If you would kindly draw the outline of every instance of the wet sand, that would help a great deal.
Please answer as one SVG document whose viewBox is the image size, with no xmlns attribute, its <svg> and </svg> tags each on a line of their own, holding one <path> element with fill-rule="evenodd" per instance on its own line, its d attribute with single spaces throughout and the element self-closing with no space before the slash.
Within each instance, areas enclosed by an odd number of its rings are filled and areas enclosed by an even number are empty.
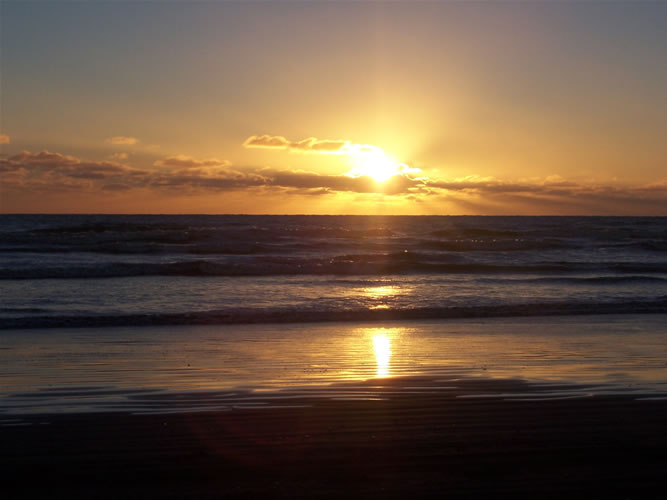
<svg viewBox="0 0 667 500">
<path fill-rule="evenodd" d="M 667 315 L 627 315 L 423 321 L 406 322 L 261 325 L 203 325 L 160 327 L 102 328 L 67 328 L 32 330 L 3 330 L 0 335 L 0 416 L 8 405 L 13 411 L 70 412 L 93 407 L 98 411 L 135 410 L 143 406 L 138 396 L 130 400 L 124 394 L 141 392 L 234 391 L 245 389 L 288 389 L 388 377 L 458 375 L 605 384 L 624 391 L 630 386 L 667 393 Z"/>
<path fill-rule="evenodd" d="M 353 384 L 360 397 L 352 397 L 345 382 L 320 389 L 318 396 L 282 391 L 281 403 L 256 409 L 233 404 L 222 411 L 144 414 L 112 413 L 5 415 L 0 423 L 2 487 L 8 498 L 33 497 L 225 498 L 237 497 L 417 498 L 427 496 L 466 498 L 561 498 L 568 496 L 627 498 L 663 498 L 667 489 L 667 401 L 653 395 L 646 399 L 637 394 L 591 394 L 565 386 L 535 386 L 522 381 L 476 378 L 444 380 L 427 377 L 400 377 Z"/>
</svg>

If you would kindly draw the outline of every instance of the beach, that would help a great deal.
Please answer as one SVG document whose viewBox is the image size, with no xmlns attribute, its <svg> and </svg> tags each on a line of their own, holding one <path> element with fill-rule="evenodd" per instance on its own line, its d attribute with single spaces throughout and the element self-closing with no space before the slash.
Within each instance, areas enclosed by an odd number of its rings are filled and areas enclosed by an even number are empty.
<svg viewBox="0 0 667 500">
<path fill-rule="evenodd" d="M 459 390 L 438 394 L 393 393 L 405 384 L 427 387 L 440 382 L 419 378 L 384 382 L 376 393 L 391 396 L 380 400 L 351 400 L 301 397 L 290 401 L 296 406 L 153 415 L 107 414 L 64 414 L 23 418 L 24 425 L 0 428 L 3 446 L 2 463 L 4 489 L 14 498 L 46 495 L 113 498 L 122 495 L 153 498 L 173 497 L 188 498 L 255 497 L 398 498 L 427 496 L 516 498 L 521 497 L 561 498 L 566 495 L 619 498 L 661 498 L 667 483 L 663 473 L 667 464 L 666 400 L 642 400 L 620 395 L 568 399 L 514 400 L 485 396 L 489 391 L 512 392 L 518 398 L 530 387 L 516 381 L 479 379 L 459 384 Z"/>
<path fill-rule="evenodd" d="M 621 498 L 660 498 L 666 485 L 667 415 L 664 315 L 500 319 L 352 324 L 252 325 L 125 329 L 61 329 L 3 332 L 1 349 L 5 370 L 0 421 L 4 483 L 14 497 L 53 495 L 112 498 L 120 495 L 188 498 L 253 497 L 400 498 L 420 496 L 560 498 L 566 495 Z"/>
<path fill-rule="evenodd" d="M 471 217 L 116 215 L 1 215 L 0 236 L 0 466 L 5 490 L 13 498 L 38 496 L 180 498 L 260 497 L 407 498 L 430 496 L 462 498 L 564 497 L 661 498 L 665 492 L 667 380 L 667 266 L 664 256 L 664 217 Z"/>
</svg>

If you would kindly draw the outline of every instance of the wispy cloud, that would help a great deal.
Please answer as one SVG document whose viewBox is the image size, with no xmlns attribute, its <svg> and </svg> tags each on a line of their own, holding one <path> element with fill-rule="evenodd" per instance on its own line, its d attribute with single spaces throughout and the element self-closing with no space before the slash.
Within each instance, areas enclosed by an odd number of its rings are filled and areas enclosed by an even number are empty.
<svg viewBox="0 0 667 500">
<path fill-rule="evenodd" d="M 0 144 L 10 144 L 10 137 L 6 134 L 0 134 Z"/>
<path fill-rule="evenodd" d="M 146 176 L 146 172 L 112 161 L 85 161 L 76 157 L 55 152 L 43 151 L 38 153 L 24 152 L 5 158 L 0 158 L 0 179 L 7 190 L 18 190 L 31 194 L 43 192 L 75 191 L 96 191 L 102 183 L 110 181 L 119 181 L 141 185 L 142 178 Z"/>
<path fill-rule="evenodd" d="M 527 181 L 516 182 L 493 178 L 483 178 L 471 176 L 462 179 L 430 181 L 426 183 L 425 190 L 435 198 L 445 200 L 463 206 L 466 210 L 481 213 L 519 213 L 586 214 L 634 214 L 638 213 L 667 215 L 667 179 L 653 183 L 633 186 L 605 183 L 581 183 L 569 181 L 553 176 L 542 180 L 534 179 Z"/>
<path fill-rule="evenodd" d="M 307 138 L 297 141 L 290 141 L 282 136 L 260 135 L 247 138 L 243 145 L 248 148 L 258 148 L 286 150 L 303 153 L 338 154 L 345 154 L 367 150 L 377 149 L 375 146 L 360 144 L 354 144 L 346 140 L 318 139 L 314 137 Z"/>
<path fill-rule="evenodd" d="M 113 160 L 127 160 L 129 157 L 130 156 L 126 153 L 114 153 L 110 155 L 109 154 L 108 159 Z"/>
<path fill-rule="evenodd" d="M 248 148 L 263 148 L 286 149 L 292 144 L 285 137 L 279 136 L 261 135 L 259 136 L 250 136 L 244 141 L 243 145 Z"/>
<path fill-rule="evenodd" d="M 221 160 L 214 158 L 200 160 L 184 155 L 178 155 L 167 157 L 161 160 L 158 160 L 152 164 L 158 167 L 170 167 L 193 168 L 199 167 L 222 166 L 226 166 L 230 164 L 227 160 Z"/>
<path fill-rule="evenodd" d="M 109 144 L 116 145 L 134 145 L 140 142 L 138 138 L 126 136 L 115 136 L 113 137 L 107 138 L 105 142 Z"/>
<path fill-rule="evenodd" d="M 79 159 L 75 157 L 58 153 L 50 152 L 45 150 L 38 153 L 33 153 L 25 151 L 5 159 L 0 160 L 0 164 L 6 169 L 12 169 L 25 168 L 29 169 L 36 168 L 44 168 L 63 167 L 82 163 Z"/>
<path fill-rule="evenodd" d="M 336 192 L 375 193 L 380 192 L 390 195 L 395 195 L 410 192 L 412 188 L 418 188 L 422 181 L 402 176 L 396 176 L 381 184 L 377 183 L 374 179 L 368 176 L 360 176 L 354 177 L 347 175 L 324 175 L 312 172 L 287 170 L 273 170 L 265 169 L 260 171 L 271 180 L 271 185 L 279 187 L 314 190 L 319 194 L 330 194 Z"/>
<path fill-rule="evenodd" d="M 609 185 L 584 184 L 568 181 L 556 176 L 551 176 L 542 180 L 534 179 L 527 181 L 509 181 L 491 177 L 466 176 L 467 177 L 450 180 L 431 180 L 426 183 L 426 187 L 452 192 L 461 192 L 481 194 L 530 194 L 543 195 L 572 196 L 584 192 L 590 193 L 603 191 L 612 192 L 622 188 Z"/>
<path fill-rule="evenodd" d="M 328 175 L 302 170 L 233 167 L 226 160 L 198 159 L 182 155 L 166 157 L 151 168 L 138 168 L 114 161 L 87 161 L 74 156 L 48 151 L 34 153 L 25 151 L 16 155 L 0 158 L 0 180 L 5 194 L 11 192 L 30 195 L 79 192 L 94 195 L 121 191 L 144 190 L 169 196 L 184 196 L 247 189 L 249 196 L 271 193 L 287 196 L 331 196 L 337 193 L 368 194 L 381 193 L 387 196 L 400 196 L 403 200 L 425 201 L 439 213 L 442 207 L 456 207 L 463 213 L 642 214 L 667 215 L 667 178 L 643 185 L 628 186 L 617 183 L 579 183 L 556 177 L 512 181 L 488 177 L 484 178 L 472 176 L 450 180 L 442 179 L 412 178 L 406 175 L 397 175 L 380 184 L 368 176 Z"/>
<path fill-rule="evenodd" d="M 78 179 L 96 182 L 92 184 L 82 184 L 80 188 L 89 190 L 96 188 L 116 190 L 138 188 L 178 190 L 227 190 L 243 188 L 256 188 L 279 189 L 322 194 L 338 192 L 373 193 L 379 190 L 386 194 L 396 194 L 407 193 L 422 185 L 422 181 L 402 176 L 397 176 L 380 185 L 369 176 L 327 175 L 305 171 L 248 168 L 241 170 L 232 168 L 228 161 L 215 159 L 197 159 L 183 155 L 171 156 L 153 163 L 160 170 L 135 168 L 113 161 L 85 161 L 73 156 L 46 151 L 35 153 L 25 152 L 0 160 L 0 172 L 14 172 L 13 181 L 21 180 L 20 184 L 26 187 L 32 184 L 41 187 L 46 180 L 57 184 L 64 179 Z"/>
<path fill-rule="evenodd" d="M 312 137 L 290 144 L 290 149 L 301 152 L 306 152 L 332 154 L 342 154 L 346 152 L 350 149 L 351 145 L 349 141 L 339 140 L 319 140 L 313 137 Z"/>
<path fill-rule="evenodd" d="M 188 192 L 200 190 L 225 190 L 266 185 L 270 184 L 270 180 L 257 173 L 251 172 L 241 172 L 228 168 L 228 162 L 217 160 L 198 160 L 180 155 L 166 159 L 168 168 L 157 170 L 136 168 L 112 161 L 85 161 L 73 156 L 46 151 L 35 153 L 26 151 L 0 160 L 0 174 L 7 187 L 28 191 L 49 189 L 60 190 L 64 188 L 92 192 L 102 190 L 118 191 L 131 189 L 176 190 Z"/>
</svg>

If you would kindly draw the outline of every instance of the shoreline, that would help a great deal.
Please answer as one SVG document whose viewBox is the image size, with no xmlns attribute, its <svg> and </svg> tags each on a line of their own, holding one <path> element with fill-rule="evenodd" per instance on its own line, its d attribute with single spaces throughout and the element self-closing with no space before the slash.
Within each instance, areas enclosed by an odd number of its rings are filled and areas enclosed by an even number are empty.
<svg viewBox="0 0 667 500">
<path fill-rule="evenodd" d="M 558 318 L 563 317 L 654 315 L 667 315 L 667 299 L 652 303 L 623 301 L 597 304 L 549 303 L 534 303 L 499 306 L 453 306 L 444 308 L 384 309 L 366 309 L 342 311 L 245 311 L 241 313 L 223 312 L 156 313 L 106 316 L 48 316 L 29 318 L 4 318 L 0 331 L 44 329 L 143 327 L 162 326 L 215 326 L 297 324 L 346 323 L 361 323 L 368 324 L 393 321 L 411 321 L 485 319 Z"/>
<path fill-rule="evenodd" d="M 664 470 L 667 466 L 667 400 L 640 400 L 630 395 L 596 395 L 571 399 L 530 397 L 531 387 L 522 381 L 486 379 L 456 381 L 458 390 L 431 390 L 444 382 L 425 378 L 384 380 L 384 398 L 328 398 L 301 396 L 283 407 L 255 409 L 241 407 L 223 411 L 136 415 L 127 413 L 68 414 L 24 416 L 24 425 L 0 426 L 3 449 L 0 465 L 6 478 L 5 485 L 14 497 L 55 494 L 109 498 L 124 494 L 153 498 L 249 498 L 253 497 L 398 498 L 421 496 L 528 498 L 561 498 L 565 495 L 623 498 L 658 498 L 667 486 Z M 488 396 L 493 393 L 513 393 L 513 398 Z M 344 384 L 327 389 L 333 394 L 346 388 Z M 26 482 L 25 473 L 40 480 Z M 365 383 L 372 390 L 376 381 Z M 396 390 L 414 386 L 414 391 Z"/>
<path fill-rule="evenodd" d="M 638 391 L 663 395 L 667 390 L 665 315 L 621 315 L 613 316 L 590 316 L 402 321 L 374 323 L 339 323 L 260 325 L 202 325 L 138 328 L 7 330 L 0 333 L 0 363 L 5 369 L 1 376 L 0 415 L 31 413 L 140 410 L 154 407 L 160 400 L 166 409 L 182 394 L 198 394 L 202 397 L 190 410 L 205 409 L 209 396 L 212 405 L 225 405 L 229 393 L 247 394 L 265 391 L 316 390 L 341 383 L 363 384 L 371 380 L 379 383 L 403 377 L 519 379 L 550 384 L 597 385 L 596 393 L 626 394 Z"/>
<path fill-rule="evenodd" d="M 6 330 L 0 334 L 0 360 L 6 368 L 0 400 L 0 459 L 5 489 L 14 498 L 42 496 L 117 498 L 121 495 L 146 498 L 418 498 L 561 498 L 565 497 L 660 498 L 667 489 L 667 372 L 664 316 L 620 315 L 388 322 L 371 325 L 349 323 L 88 329 Z"/>
</svg>

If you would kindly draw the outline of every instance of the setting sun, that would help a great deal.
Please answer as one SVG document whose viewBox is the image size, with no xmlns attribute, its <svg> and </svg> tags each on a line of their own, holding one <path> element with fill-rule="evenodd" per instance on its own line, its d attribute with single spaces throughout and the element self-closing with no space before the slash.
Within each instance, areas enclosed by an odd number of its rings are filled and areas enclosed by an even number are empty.
<svg viewBox="0 0 667 500">
<path fill-rule="evenodd" d="M 347 174 L 354 177 L 363 176 L 370 177 L 379 183 L 383 183 L 392 177 L 401 173 L 401 164 L 393 158 L 385 153 L 382 149 L 373 147 L 374 148 L 366 148 L 353 154 L 353 160 L 355 167 Z"/>
</svg>

